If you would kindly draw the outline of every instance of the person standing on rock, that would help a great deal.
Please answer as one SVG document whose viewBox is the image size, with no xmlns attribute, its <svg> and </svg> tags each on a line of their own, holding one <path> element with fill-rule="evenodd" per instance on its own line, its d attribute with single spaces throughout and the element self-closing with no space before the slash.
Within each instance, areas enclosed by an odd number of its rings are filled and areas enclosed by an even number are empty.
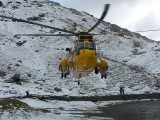
<svg viewBox="0 0 160 120">
<path fill-rule="evenodd" d="M 120 86 L 120 95 L 124 95 L 124 86 Z"/>
<path fill-rule="evenodd" d="M 26 91 L 26 97 L 29 97 L 30 96 L 29 91 Z"/>
</svg>

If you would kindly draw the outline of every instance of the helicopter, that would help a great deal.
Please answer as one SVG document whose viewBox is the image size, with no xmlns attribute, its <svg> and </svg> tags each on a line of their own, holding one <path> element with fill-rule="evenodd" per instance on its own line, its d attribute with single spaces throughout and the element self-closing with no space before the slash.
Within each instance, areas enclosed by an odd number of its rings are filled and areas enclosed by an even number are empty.
<svg viewBox="0 0 160 120">
<path fill-rule="evenodd" d="M 111 4 L 105 4 L 105 8 L 100 18 L 93 27 L 92 27 L 87 31 L 74 32 L 66 30 L 67 29 L 62 29 L 46 25 L 29 21 L 28 20 L 18 19 L 13 17 L 3 16 L 5 15 L 0 15 L 0 17 L 7 19 L 10 19 L 15 22 L 22 22 L 39 26 L 46 28 L 55 29 L 53 30 L 58 31 L 66 33 L 67 34 L 17 34 L 14 36 L 76 36 L 77 38 L 75 42 L 75 45 L 73 49 L 67 48 L 66 47 L 66 51 L 68 51 L 68 55 L 67 58 L 61 60 L 59 64 L 59 69 L 61 72 L 61 78 L 66 78 L 72 71 L 73 76 L 76 78 L 78 78 L 78 85 L 80 84 L 79 79 L 89 74 L 93 71 L 97 74 L 100 73 L 103 80 L 103 78 L 107 79 L 108 62 L 104 59 L 100 57 L 98 53 L 97 53 L 95 40 L 93 38 L 94 35 L 99 35 L 97 34 L 93 34 L 90 32 L 94 29 L 101 23 L 108 12 L 110 5 Z"/>
<path fill-rule="evenodd" d="M 61 74 L 61 78 L 66 77 L 70 72 L 71 69 L 72 73 L 75 77 L 75 78 L 79 78 L 78 79 L 87 75 L 93 71 L 94 69 L 95 73 L 96 74 L 101 73 L 101 77 L 102 79 L 107 77 L 106 71 L 108 70 L 108 65 L 107 61 L 101 58 L 96 52 L 96 47 L 95 40 L 93 40 L 93 35 L 86 32 L 79 32 L 79 34 L 77 39 L 75 42 L 75 46 L 73 50 L 69 49 L 71 48 L 66 48 L 66 52 L 67 50 L 69 53 L 68 57 L 65 59 L 61 60 L 59 67 L 59 69 L 62 73 Z"/>
</svg>

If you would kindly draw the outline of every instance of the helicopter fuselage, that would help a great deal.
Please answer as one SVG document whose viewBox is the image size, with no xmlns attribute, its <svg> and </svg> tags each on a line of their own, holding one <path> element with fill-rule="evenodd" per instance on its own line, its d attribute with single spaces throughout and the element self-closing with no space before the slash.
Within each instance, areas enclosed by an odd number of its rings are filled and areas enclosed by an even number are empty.
<svg viewBox="0 0 160 120">
<path fill-rule="evenodd" d="M 106 60 L 102 60 L 97 54 L 96 52 L 96 48 L 95 41 L 91 38 L 94 36 L 87 34 L 83 34 L 85 35 L 80 35 L 75 43 L 75 45 L 74 50 L 70 50 L 67 59 L 63 59 L 60 63 L 60 70 L 62 73 L 61 77 L 63 78 L 63 75 L 66 79 L 66 75 L 68 75 L 71 71 L 75 78 L 79 78 L 78 79 L 85 76 L 89 74 L 94 70 L 97 75 L 99 71 L 103 76 L 104 73 L 104 78 L 106 76 L 106 72 L 108 68 L 108 64 Z"/>
<path fill-rule="evenodd" d="M 73 75 L 77 78 L 79 78 L 83 77 L 87 75 L 93 71 L 97 65 L 97 58 L 96 51 L 94 50 L 85 49 L 81 49 L 79 52 L 79 55 L 75 56 L 73 60 L 74 64 L 72 71 Z"/>
</svg>

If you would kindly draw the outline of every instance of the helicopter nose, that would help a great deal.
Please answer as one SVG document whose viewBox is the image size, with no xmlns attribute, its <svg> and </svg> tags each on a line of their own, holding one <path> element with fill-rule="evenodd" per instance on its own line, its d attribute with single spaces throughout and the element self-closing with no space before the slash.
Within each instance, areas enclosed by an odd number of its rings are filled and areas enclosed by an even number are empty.
<svg viewBox="0 0 160 120">
<path fill-rule="evenodd" d="M 82 50 L 82 54 L 94 55 L 95 53 L 95 51 L 93 50 Z"/>
<path fill-rule="evenodd" d="M 96 63 L 97 58 L 94 50 L 82 50 L 80 54 L 81 58 L 81 63 L 83 67 L 83 69 L 87 69 L 91 67 L 93 67 L 97 64 Z"/>
</svg>

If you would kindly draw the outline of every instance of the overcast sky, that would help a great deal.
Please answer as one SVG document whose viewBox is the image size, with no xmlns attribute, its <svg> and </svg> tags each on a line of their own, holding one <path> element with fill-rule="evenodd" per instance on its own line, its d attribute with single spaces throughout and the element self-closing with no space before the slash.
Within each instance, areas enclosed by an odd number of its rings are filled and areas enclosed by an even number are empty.
<svg viewBox="0 0 160 120">
<path fill-rule="evenodd" d="M 85 11 L 98 18 L 100 17 L 104 8 L 104 4 L 111 4 L 109 12 L 105 18 L 104 20 L 113 24 L 117 24 L 119 26 L 123 28 L 125 28 L 131 31 L 151 30 L 154 29 L 160 29 L 160 0 L 51 0 L 57 2 L 64 6 L 69 8 L 73 8 L 80 11 Z M 139 33 L 146 36 L 152 39 L 160 41 L 160 31 L 157 31 L 155 32 Z"/>
</svg>

